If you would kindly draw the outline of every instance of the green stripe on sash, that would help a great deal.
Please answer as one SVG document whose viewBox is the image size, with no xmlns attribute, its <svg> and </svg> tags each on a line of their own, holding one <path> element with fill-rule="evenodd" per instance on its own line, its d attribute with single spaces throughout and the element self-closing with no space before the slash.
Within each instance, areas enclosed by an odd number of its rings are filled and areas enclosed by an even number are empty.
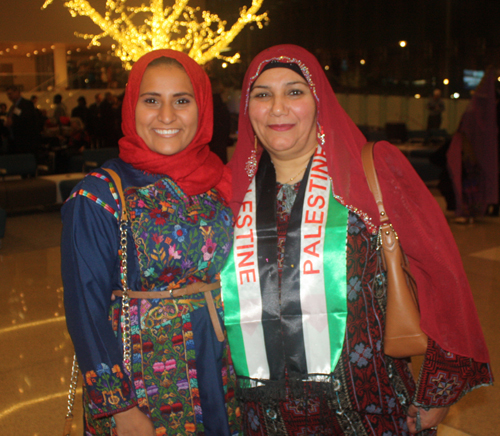
<svg viewBox="0 0 500 436">
<path fill-rule="evenodd" d="M 331 195 L 329 201 L 325 240 L 325 250 L 323 258 L 324 272 L 324 279 L 327 289 L 325 293 L 326 297 L 331 355 L 331 371 L 333 371 L 341 355 L 345 334 L 347 315 L 347 256 L 346 252 L 347 242 L 348 217 L 349 213 L 348 209 L 335 200 Z"/>
<path fill-rule="evenodd" d="M 245 347 L 241 325 L 240 303 L 238 290 L 237 277 L 234 258 L 234 244 L 233 246 L 221 274 L 221 287 L 223 295 L 224 317 L 224 321 L 231 349 L 231 355 L 236 373 L 239 376 L 250 377 L 247 363 Z"/>
</svg>

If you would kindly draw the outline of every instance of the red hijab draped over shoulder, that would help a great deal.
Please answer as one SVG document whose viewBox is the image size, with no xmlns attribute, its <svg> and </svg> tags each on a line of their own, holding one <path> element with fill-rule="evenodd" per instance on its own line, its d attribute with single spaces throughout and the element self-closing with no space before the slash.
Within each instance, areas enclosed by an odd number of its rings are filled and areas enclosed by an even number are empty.
<svg viewBox="0 0 500 436">
<path fill-rule="evenodd" d="M 407 159 L 397 148 L 386 142 L 378 142 L 375 147 L 375 161 L 386 209 L 398 234 L 403 248 L 410 260 L 411 269 L 417 281 L 421 311 L 421 326 L 425 333 L 434 340 L 444 349 L 481 362 L 489 362 L 488 353 L 458 249 L 441 209 Z M 252 178 L 244 170 L 254 146 L 254 133 L 248 114 L 248 103 L 251 86 L 267 64 L 271 62 L 294 63 L 299 66 L 316 100 L 318 140 L 322 142 L 325 150 L 335 198 L 360 216 L 372 233 L 376 232 L 380 222 L 377 207 L 366 181 L 361 161 L 361 150 L 366 140 L 354 123 L 341 107 L 321 66 L 315 57 L 305 49 L 294 45 L 279 45 L 263 51 L 251 63 L 245 77 L 241 96 L 238 141 L 234 155 L 229 165 L 233 175 L 233 196 L 231 202 L 232 210 L 236 215 Z"/>
<path fill-rule="evenodd" d="M 217 156 L 210 151 L 208 144 L 212 137 L 213 123 L 213 109 L 211 85 L 208 76 L 200 66 L 186 54 L 173 50 L 165 49 L 150 52 L 139 59 L 132 68 L 127 85 L 122 108 L 122 128 L 124 137 L 119 140 L 120 155 L 121 159 L 136 168 L 154 174 L 166 175 L 175 181 L 187 195 L 195 195 L 205 192 L 215 187 L 221 192 L 223 198 L 228 202 L 231 196 L 230 173 Z M 157 153 L 149 149 L 137 133 L 136 129 L 135 112 L 139 96 L 139 90 L 145 70 L 152 61 L 161 57 L 176 59 L 183 67 L 190 79 L 194 92 L 198 110 L 198 127 L 194 138 L 186 148 L 177 154 L 168 156 Z"/>
</svg>

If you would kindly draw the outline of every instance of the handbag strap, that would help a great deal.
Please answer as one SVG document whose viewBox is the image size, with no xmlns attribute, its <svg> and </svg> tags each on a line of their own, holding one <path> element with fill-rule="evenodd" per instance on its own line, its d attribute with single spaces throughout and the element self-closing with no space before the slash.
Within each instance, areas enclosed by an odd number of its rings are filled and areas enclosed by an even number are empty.
<svg viewBox="0 0 500 436">
<path fill-rule="evenodd" d="M 377 174 L 374 163 L 373 152 L 375 142 L 367 142 L 364 146 L 361 152 L 362 163 L 368 185 L 375 199 L 380 215 L 380 225 L 378 239 L 378 247 L 382 246 L 383 252 L 387 255 L 392 256 L 396 253 L 401 251 L 397 234 L 388 216 L 383 203 L 382 194 L 378 180 Z M 385 260 L 383 261 L 385 270 L 387 267 Z"/>
<path fill-rule="evenodd" d="M 70 436 L 71 432 L 73 417 L 73 413 L 75 398 L 76 396 L 79 368 L 77 361 L 76 354 L 74 354 L 73 359 L 72 371 L 71 375 L 70 384 L 68 395 L 67 413 L 65 419 L 64 427 L 63 432 L 63 436 Z"/>
<path fill-rule="evenodd" d="M 377 174 L 374 163 L 373 152 L 375 142 L 367 142 L 363 147 L 361 154 L 362 163 L 365 174 L 369 188 L 373 195 L 377 205 L 379 211 L 381 223 L 384 223 L 389 221 L 383 202 L 382 194 L 378 180 Z"/>
<path fill-rule="evenodd" d="M 121 215 L 119 227 L 120 233 L 120 263 L 121 267 L 122 297 L 122 315 L 123 319 L 122 330 L 123 354 L 123 360 L 124 368 L 129 375 L 131 374 L 131 352 L 132 348 L 131 343 L 130 299 L 128 283 L 127 252 L 127 227 L 129 219 L 122 186 L 121 179 L 114 170 L 107 168 L 101 168 L 110 174 L 120 199 L 121 205 Z"/>
<path fill-rule="evenodd" d="M 125 200 L 122 186 L 121 179 L 115 171 L 111 169 L 107 168 L 101 168 L 104 170 L 110 175 L 116 188 L 118 194 L 120 198 L 121 206 L 121 216 L 120 220 L 123 221 L 128 221 L 128 215 Z"/>
</svg>

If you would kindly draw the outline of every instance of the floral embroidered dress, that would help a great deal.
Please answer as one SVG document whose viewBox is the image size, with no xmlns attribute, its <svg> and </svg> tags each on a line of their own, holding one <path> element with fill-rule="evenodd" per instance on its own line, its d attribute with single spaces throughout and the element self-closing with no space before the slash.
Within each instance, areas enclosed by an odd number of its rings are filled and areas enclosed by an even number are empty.
<svg viewBox="0 0 500 436">
<path fill-rule="evenodd" d="M 406 411 L 412 401 L 424 407 L 443 407 L 452 405 L 468 392 L 480 386 L 491 384 L 492 376 L 489 365 L 444 351 L 437 343 L 429 339 L 428 348 L 417 385 L 410 372 L 406 360 L 390 358 L 383 353 L 382 346 L 385 292 L 380 273 L 375 237 L 370 234 L 360 217 L 353 212 L 349 212 L 347 239 L 347 325 L 341 357 L 332 375 L 332 383 L 302 382 L 301 386 L 287 380 L 286 397 L 276 397 L 277 390 L 270 381 L 256 388 L 240 388 L 245 434 L 253 436 L 352 435 L 409 436 L 406 420 Z M 277 184 L 276 212 L 278 239 L 278 266 L 280 276 L 285 252 L 284 247 L 289 226 L 291 202 L 281 184 Z M 424 430 L 419 435 L 436 435 L 435 430 Z M 292 187 L 298 193 L 301 181 Z"/>
<path fill-rule="evenodd" d="M 88 175 L 75 189 L 63 209 L 62 265 L 67 322 L 84 380 L 85 435 L 116 435 L 113 414 L 137 406 L 153 421 L 157 435 L 238 435 L 237 410 L 234 400 L 234 375 L 226 343 L 217 340 L 202 293 L 176 299 L 132 299 L 130 305 L 132 349 L 132 364 L 130 378 L 123 367 L 120 312 L 122 299 L 111 300 L 112 291 L 120 289 L 119 242 L 118 222 L 121 205 L 111 179 L 104 169 L 100 169 Z M 116 158 L 103 166 L 117 172 L 121 178 L 130 219 L 127 250 L 129 288 L 134 291 L 164 291 L 173 287 L 178 288 L 199 281 L 211 283 L 216 280 L 232 244 L 232 216 L 215 189 L 195 196 L 186 196 L 171 179 L 140 171 Z M 220 290 L 214 290 L 213 294 L 218 314 L 222 316 Z"/>
</svg>

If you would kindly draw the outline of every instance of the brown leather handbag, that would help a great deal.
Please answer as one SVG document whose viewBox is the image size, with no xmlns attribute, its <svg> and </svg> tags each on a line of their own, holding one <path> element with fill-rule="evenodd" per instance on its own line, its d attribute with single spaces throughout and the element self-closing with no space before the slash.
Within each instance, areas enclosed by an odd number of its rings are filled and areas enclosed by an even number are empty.
<svg viewBox="0 0 500 436">
<path fill-rule="evenodd" d="M 363 167 L 369 187 L 375 199 L 379 210 L 381 223 L 379 230 L 379 244 L 382 248 L 381 252 L 383 267 L 386 272 L 387 282 L 387 301 L 385 319 L 384 344 L 384 353 L 392 357 L 403 358 L 425 354 L 427 347 L 427 337 L 420 327 L 420 314 L 418 304 L 418 298 L 416 282 L 410 271 L 407 257 L 402 250 L 396 233 L 385 210 L 373 158 L 373 151 L 374 143 L 370 142 L 363 147 L 361 155 Z"/>
</svg>

